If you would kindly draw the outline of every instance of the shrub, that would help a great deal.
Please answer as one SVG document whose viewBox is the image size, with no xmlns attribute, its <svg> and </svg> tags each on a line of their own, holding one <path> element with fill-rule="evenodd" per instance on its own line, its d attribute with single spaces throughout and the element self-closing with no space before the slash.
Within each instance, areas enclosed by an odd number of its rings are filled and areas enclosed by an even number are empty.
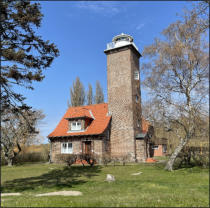
<svg viewBox="0 0 210 208">
<path fill-rule="evenodd" d="M 56 154 L 56 159 L 67 164 L 69 167 L 76 162 L 77 156 L 78 155 L 72 154 L 58 154 L 57 156 Z"/>
<path fill-rule="evenodd" d="M 112 156 L 111 158 L 111 162 L 112 160 L 114 167 L 118 161 L 119 162 L 120 162 L 120 158 L 115 156 Z"/>
<path fill-rule="evenodd" d="M 49 161 L 49 145 L 47 144 L 43 144 L 39 145 L 23 146 L 21 146 L 22 151 L 16 156 L 13 162 L 15 163 L 13 164 L 21 164 L 25 162 L 45 162 Z M 2 150 L 1 155 L 1 165 L 7 165 L 7 161 L 6 161 Z"/>
<path fill-rule="evenodd" d="M 94 166 L 95 164 L 96 162 L 97 164 L 97 155 L 93 153 L 89 154 L 82 154 L 82 160 L 85 160 L 90 166 Z"/>
<path fill-rule="evenodd" d="M 1 152 L 1 166 L 6 165 L 7 165 L 7 163 L 4 156 L 3 152 Z"/>
<path fill-rule="evenodd" d="M 124 155 L 121 160 L 123 164 L 124 167 L 125 165 L 125 163 L 129 161 L 130 157 L 130 155 L 126 154 L 128 155 Z"/>
<path fill-rule="evenodd" d="M 102 159 L 102 163 L 106 166 L 108 166 L 106 165 L 112 161 L 111 158 L 110 154 L 107 154 L 107 153 L 103 155 Z"/>
<path fill-rule="evenodd" d="M 209 165 L 209 149 L 207 148 L 196 147 L 190 146 L 192 147 L 186 146 L 179 154 L 176 160 L 176 165 L 178 168 L 183 167 L 195 166 L 199 166 L 208 167 Z"/>
</svg>

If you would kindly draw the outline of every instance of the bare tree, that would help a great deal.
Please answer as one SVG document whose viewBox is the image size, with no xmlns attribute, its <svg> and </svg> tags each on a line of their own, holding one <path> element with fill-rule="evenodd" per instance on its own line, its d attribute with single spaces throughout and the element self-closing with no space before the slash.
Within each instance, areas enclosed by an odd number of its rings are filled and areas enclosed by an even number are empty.
<svg viewBox="0 0 210 208">
<path fill-rule="evenodd" d="M 9 166 L 13 165 L 14 161 L 16 157 L 21 151 L 21 146 L 34 139 L 37 134 L 39 133 L 36 129 L 37 122 L 44 117 L 43 113 L 40 111 L 25 110 L 25 111 L 21 110 L 21 113 L 20 113 L 16 111 L 8 110 L 2 115 L 1 138 L 1 146 L 6 160 Z"/>
<path fill-rule="evenodd" d="M 79 78 L 80 77 L 77 77 L 75 82 L 73 82 L 73 86 L 70 89 L 70 95 L 71 103 L 70 105 L 68 101 L 68 107 L 73 106 L 80 106 L 84 105 L 85 101 L 85 92 L 84 87 Z"/>
<path fill-rule="evenodd" d="M 197 15 L 190 13 L 186 13 L 182 21 L 178 21 L 172 24 L 161 33 L 164 35 L 164 40 L 156 39 L 154 43 L 144 49 L 143 56 L 150 58 L 148 62 L 144 63 L 142 68 L 145 74 L 144 84 L 150 91 L 161 107 L 164 120 L 164 125 L 169 131 L 173 131 L 179 139 L 179 143 L 172 154 L 165 168 L 166 169 L 171 171 L 175 160 L 177 156 L 183 148 L 196 134 L 198 127 L 196 123 L 198 117 L 203 114 L 207 114 L 208 98 L 209 56 L 208 51 L 208 43 L 205 36 L 204 37 L 203 29 L 200 25 L 200 20 Z"/>
<path fill-rule="evenodd" d="M 191 15 L 196 15 L 198 19 L 198 23 L 201 28 L 204 32 L 209 28 L 209 7 L 210 1 L 208 0 L 203 0 L 198 2 L 196 2 L 198 3 L 194 5 L 194 8 L 191 12 L 190 10 Z"/>
<path fill-rule="evenodd" d="M 87 99 L 87 104 L 89 105 L 93 104 L 93 97 L 92 86 L 90 83 L 88 86 Z"/>
<path fill-rule="evenodd" d="M 99 82 L 100 81 L 96 81 L 96 91 L 94 99 L 96 104 L 103 103 L 104 103 L 104 97 L 103 90 Z"/>
</svg>

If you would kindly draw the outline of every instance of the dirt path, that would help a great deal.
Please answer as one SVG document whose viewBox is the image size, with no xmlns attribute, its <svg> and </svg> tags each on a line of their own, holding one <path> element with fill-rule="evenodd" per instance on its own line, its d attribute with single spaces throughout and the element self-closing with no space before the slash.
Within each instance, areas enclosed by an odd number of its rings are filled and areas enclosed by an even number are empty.
<svg viewBox="0 0 210 208">
<path fill-rule="evenodd" d="M 82 192 L 78 191 L 61 191 L 57 192 L 52 192 L 40 194 L 34 195 L 37 196 L 53 196 L 57 195 L 68 196 L 78 196 L 82 195 Z"/>
<path fill-rule="evenodd" d="M 17 196 L 21 195 L 21 193 L 1 193 L 1 196 Z"/>
</svg>

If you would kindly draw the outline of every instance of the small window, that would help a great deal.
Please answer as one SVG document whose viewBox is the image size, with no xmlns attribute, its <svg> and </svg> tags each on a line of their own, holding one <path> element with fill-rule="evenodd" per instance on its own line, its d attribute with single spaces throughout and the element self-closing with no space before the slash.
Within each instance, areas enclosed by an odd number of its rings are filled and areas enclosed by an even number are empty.
<svg viewBox="0 0 210 208">
<path fill-rule="evenodd" d="M 139 100 L 139 98 L 137 94 L 136 96 L 136 102 L 140 101 Z"/>
<path fill-rule="evenodd" d="M 62 143 L 61 144 L 61 153 L 64 154 L 72 154 L 73 152 L 73 148 L 72 143 L 68 142 L 64 142 Z"/>
<path fill-rule="evenodd" d="M 135 80 L 139 80 L 139 72 L 140 71 L 136 70 L 134 72 L 134 78 Z"/>
<path fill-rule="evenodd" d="M 140 127 L 140 120 L 138 119 L 137 123 L 137 127 Z"/>
<path fill-rule="evenodd" d="M 167 145 L 165 144 L 163 144 L 163 153 L 166 153 L 167 149 Z"/>
<path fill-rule="evenodd" d="M 71 125 L 71 131 L 76 131 L 81 130 L 81 122 L 72 122 Z"/>
<path fill-rule="evenodd" d="M 154 145 L 152 149 L 156 150 L 157 148 L 158 150 L 158 145 Z"/>
</svg>

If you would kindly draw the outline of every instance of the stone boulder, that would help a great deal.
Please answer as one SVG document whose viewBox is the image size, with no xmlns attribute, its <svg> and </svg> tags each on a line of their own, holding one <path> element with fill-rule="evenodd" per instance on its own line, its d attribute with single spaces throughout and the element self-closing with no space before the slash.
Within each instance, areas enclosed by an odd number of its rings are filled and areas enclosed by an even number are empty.
<svg viewBox="0 0 210 208">
<path fill-rule="evenodd" d="M 106 181 L 111 182 L 115 181 L 115 177 L 113 175 L 109 174 L 107 174 Z"/>
</svg>

